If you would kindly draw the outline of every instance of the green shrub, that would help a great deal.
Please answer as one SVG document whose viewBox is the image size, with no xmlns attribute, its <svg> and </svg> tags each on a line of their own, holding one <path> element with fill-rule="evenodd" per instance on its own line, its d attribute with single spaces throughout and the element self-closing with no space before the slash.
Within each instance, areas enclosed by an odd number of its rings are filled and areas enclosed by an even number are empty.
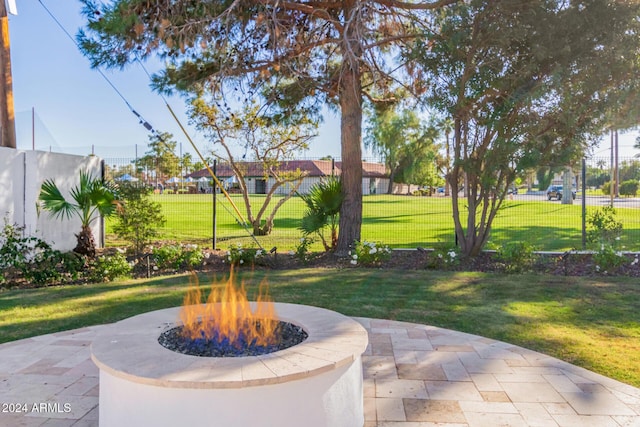
<svg viewBox="0 0 640 427">
<path fill-rule="evenodd" d="M 588 229 L 587 230 L 587 237 L 592 246 L 597 248 L 593 255 L 593 259 L 596 272 L 607 272 L 612 269 L 619 267 L 627 262 L 626 257 L 617 249 L 622 232 L 623 226 L 621 222 L 617 220 L 615 207 L 607 206 L 595 210 L 595 211 L 587 216 Z"/>
<path fill-rule="evenodd" d="M 260 249 L 254 248 L 244 248 L 240 245 L 231 245 L 227 253 L 227 259 L 230 264 L 234 266 L 247 265 L 253 265 L 260 261 L 265 255 L 264 251 Z"/>
<path fill-rule="evenodd" d="M 349 254 L 351 257 L 350 263 L 353 265 L 361 264 L 367 266 L 379 265 L 384 261 L 388 260 L 391 255 L 391 251 L 390 247 L 379 242 L 370 242 L 365 241 L 361 242 L 355 242 L 353 251 L 350 251 Z"/>
<path fill-rule="evenodd" d="M 518 273 L 530 271 L 537 259 L 534 246 L 527 242 L 518 241 L 508 242 L 497 249 L 497 259 L 504 264 L 504 270 L 509 273 Z"/>
<path fill-rule="evenodd" d="M 176 264 L 181 254 L 181 250 L 180 246 L 176 245 L 165 245 L 160 247 L 153 247 L 152 253 L 156 266 L 161 269 L 177 268 Z"/>
<path fill-rule="evenodd" d="M 77 280 L 84 276 L 88 258 L 73 252 L 64 253 L 54 249 L 45 243 L 46 246 L 40 246 L 39 251 L 31 262 L 22 271 L 23 277 L 29 282 L 39 286 L 65 283 Z"/>
<path fill-rule="evenodd" d="M 144 251 L 145 246 L 151 243 L 152 239 L 157 236 L 157 230 L 167 221 L 163 215 L 160 203 L 151 200 L 152 189 L 144 186 L 138 186 L 131 184 L 124 184 L 119 188 L 119 192 L 121 199 L 121 204 L 116 213 L 116 221 L 113 228 L 115 234 L 122 239 L 131 243 L 133 250 L 137 256 Z"/>
<path fill-rule="evenodd" d="M 28 236 L 23 236 L 24 228 L 14 224 L 10 224 L 5 220 L 4 226 L 0 232 L 0 283 L 21 278 L 30 284 L 41 286 L 41 285 L 56 284 L 78 279 L 83 271 L 86 261 L 84 257 L 73 253 L 64 253 L 54 249 L 46 242 L 36 237 Z"/>
<path fill-rule="evenodd" d="M 121 278 L 130 277 L 133 267 L 131 263 L 129 263 L 124 255 L 119 253 L 116 253 L 111 255 L 98 257 L 92 262 L 88 279 L 92 282 L 105 282 L 114 280 L 117 278 Z"/>
<path fill-rule="evenodd" d="M 620 251 L 616 251 L 612 245 L 602 244 L 599 250 L 593 254 L 593 260 L 596 272 L 606 273 L 627 263 L 628 261 L 626 257 Z"/>
<path fill-rule="evenodd" d="M 620 184 L 619 191 L 620 195 L 629 196 L 636 196 L 637 194 L 639 182 L 635 180 L 628 180 L 626 181 L 625 181 Z"/>
<path fill-rule="evenodd" d="M 456 246 L 451 247 L 440 244 L 429 255 L 427 261 L 427 268 L 438 269 L 445 269 L 453 267 L 460 263 L 460 255 L 459 248 Z"/>
<path fill-rule="evenodd" d="M 615 246 L 621 235 L 623 227 L 622 223 L 616 219 L 616 209 L 610 206 L 605 206 L 596 210 L 588 215 L 586 220 L 588 225 L 587 228 L 587 237 L 588 241 L 597 246 L 606 245 Z"/>
<path fill-rule="evenodd" d="M 205 257 L 203 251 L 199 249 L 197 245 L 185 245 L 182 252 L 181 261 L 182 266 L 188 268 L 195 268 L 201 266 Z"/>
<path fill-rule="evenodd" d="M 28 260 L 35 248 L 38 239 L 31 237 L 22 237 L 24 227 L 19 227 L 15 224 L 9 224 L 6 219 L 0 235 L 0 283 L 3 283 L 19 273 L 22 269 L 24 264 L 28 263 Z"/>
<path fill-rule="evenodd" d="M 309 247 L 314 243 L 313 239 L 309 237 L 302 237 L 299 244 L 296 246 L 296 250 L 292 253 L 297 259 L 304 263 L 306 263 L 309 261 L 310 257 Z"/>
<path fill-rule="evenodd" d="M 196 245 L 167 245 L 156 248 L 154 248 L 152 252 L 156 265 L 160 269 L 170 269 L 193 268 L 197 267 L 202 264 L 204 257 L 202 250 Z"/>
<path fill-rule="evenodd" d="M 608 181 L 601 186 L 601 190 L 604 195 L 610 195 L 611 187 L 611 183 L 612 182 Z"/>
</svg>

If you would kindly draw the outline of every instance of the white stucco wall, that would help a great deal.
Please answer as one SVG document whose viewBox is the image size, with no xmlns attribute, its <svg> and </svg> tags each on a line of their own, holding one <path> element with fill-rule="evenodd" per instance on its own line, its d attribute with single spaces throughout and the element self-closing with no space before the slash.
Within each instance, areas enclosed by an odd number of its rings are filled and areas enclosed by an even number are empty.
<svg viewBox="0 0 640 427">
<path fill-rule="evenodd" d="M 0 221 L 3 226 L 5 220 L 10 223 L 24 224 L 24 197 L 24 152 L 4 147 L 0 147 L 0 217 Z"/>
<path fill-rule="evenodd" d="M 50 243 L 54 248 L 64 251 L 71 251 L 76 245 L 75 233 L 80 232 L 80 221 L 76 218 L 62 220 L 51 218 L 47 211 L 38 212 L 37 202 L 42 182 L 47 179 L 53 179 L 61 190 L 63 195 L 69 200 L 69 190 L 79 182 L 79 171 L 88 170 L 95 176 L 99 176 L 101 171 L 101 160 L 94 156 L 87 157 L 38 151 L 24 151 L 0 147 L 0 213 L 10 223 L 25 227 L 25 234 L 38 237 Z M 102 240 L 102 228 L 99 218 L 92 223 L 92 229 L 98 245 Z"/>
<path fill-rule="evenodd" d="M 320 177 L 305 177 L 297 191 L 300 194 L 304 194 L 308 193 L 310 188 L 314 185 L 322 181 L 324 179 Z M 294 184 L 288 183 L 277 189 L 275 194 L 283 195 L 288 194 L 291 190 Z M 269 178 L 267 182 L 267 191 L 272 188 L 275 183 L 275 178 Z"/>
<path fill-rule="evenodd" d="M 413 191 L 417 191 L 420 187 L 418 185 L 410 184 L 394 183 L 393 186 L 393 194 L 397 194 L 402 195 L 412 194 Z"/>
</svg>

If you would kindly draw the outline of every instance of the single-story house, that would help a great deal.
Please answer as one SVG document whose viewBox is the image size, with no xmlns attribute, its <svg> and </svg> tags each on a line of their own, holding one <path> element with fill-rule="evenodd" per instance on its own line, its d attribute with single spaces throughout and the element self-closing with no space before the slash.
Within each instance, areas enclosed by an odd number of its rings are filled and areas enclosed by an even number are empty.
<svg viewBox="0 0 640 427">
<path fill-rule="evenodd" d="M 307 193 L 312 186 L 327 177 L 332 175 L 339 176 L 342 172 L 342 162 L 330 160 L 291 160 L 281 162 L 279 168 L 280 172 L 303 172 L 305 176 L 298 190 L 302 194 Z M 389 177 L 384 164 L 362 161 L 363 170 L 362 187 L 363 195 L 376 194 L 383 194 L 387 192 Z M 266 194 L 275 183 L 275 179 L 271 177 L 264 177 L 262 162 L 242 162 L 242 167 L 249 194 Z M 216 176 L 220 182 L 233 183 L 235 173 L 229 163 L 219 163 L 216 167 Z M 209 173 L 206 168 L 187 175 L 198 181 L 201 177 L 209 177 Z M 291 184 L 286 184 L 276 190 L 276 194 L 287 194 L 291 188 Z"/>
</svg>

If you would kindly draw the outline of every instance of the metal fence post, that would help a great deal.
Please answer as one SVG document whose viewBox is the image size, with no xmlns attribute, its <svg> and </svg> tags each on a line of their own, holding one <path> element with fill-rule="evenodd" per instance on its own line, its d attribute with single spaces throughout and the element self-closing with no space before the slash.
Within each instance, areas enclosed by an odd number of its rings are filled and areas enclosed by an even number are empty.
<svg viewBox="0 0 640 427">
<path fill-rule="evenodd" d="M 212 227 L 212 249 L 214 250 L 216 249 L 217 235 L 217 208 L 216 199 L 217 187 L 215 179 L 212 179 L 213 183 L 212 184 L 212 206 L 213 210 L 212 219 L 213 222 Z M 213 159 L 213 165 L 212 170 L 215 176 L 217 172 L 216 169 L 217 163 L 217 159 Z"/>
<path fill-rule="evenodd" d="M 103 215 L 100 215 L 100 235 L 99 244 L 100 248 L 105 248 L 105 235 L 106 233 L 105 220 Z M 104 183 L 106 179 L 106 172 L 105 161 L 103 158 L 100 162 L 100 172 L 101 179 Z"/>
<path fill-rule="evenodd" d="M 585 250 L 586 248 L 586 159 L 583 157 L 581 166 L 582 168 L 581 174 L 582 202 L 582 222 L 581 226 L 582 232 L 582 249 Z"/>
</svg>

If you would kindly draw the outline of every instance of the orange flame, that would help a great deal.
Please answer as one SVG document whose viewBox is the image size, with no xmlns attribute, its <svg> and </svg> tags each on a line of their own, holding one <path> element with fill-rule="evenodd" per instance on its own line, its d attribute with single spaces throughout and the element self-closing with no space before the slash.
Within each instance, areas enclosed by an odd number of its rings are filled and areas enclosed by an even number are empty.
<svg viewBox="0 0 640 427">
<path fill-rule="evenodd" d="M 192 340 L 202 338 L 209 340 L 216 339 L 220 342 L 227 338 L 231 345 L 240 346 L 239 338 L 243 337 L 249 343 L 253 342 L 257 345 L 264 346 L 277 344 L 276 329 L 278 325 L 274 305 L 268 296 L 268 287 L 265 282 L 260 283 L 259 295 L 253 309 L 248 300 L 246 291 L 243 282 L 239 287 L 235 287 L 233 269 L 221 293 L 218 285 L 214 282 L 211 286 L 211 290 L 205 304 L 202 304 L 202 293 L 196 278 L 186 294 L 180 314 L 180 319 L 183 324 L 183 336 Z"/>
</svg>

